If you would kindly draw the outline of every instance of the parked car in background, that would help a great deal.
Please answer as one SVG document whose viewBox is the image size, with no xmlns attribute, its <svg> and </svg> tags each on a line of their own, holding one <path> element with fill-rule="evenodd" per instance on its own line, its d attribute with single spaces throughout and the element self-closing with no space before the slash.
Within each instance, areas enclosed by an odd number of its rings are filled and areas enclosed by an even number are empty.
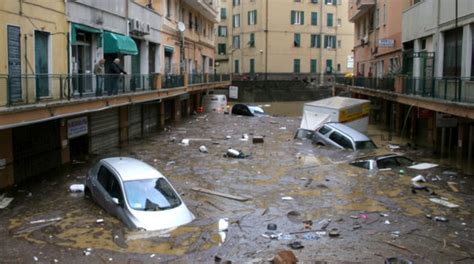
<svg viewBox="0 0 474 264">
<path fill-rule="evenodd" d="M 256 106 L 252 106 L 243 104 L 235 104 L 232 108 L 231 112 L 233 115 L 252 116 L 256 116 L 263 115 L 265 114 L 264 110 L 260 107 Z"/>
<path fill-rule="evenodd" d="M 375 149 L 376 147 L 372 140 L 365 135 L 358 131 L 346 125 L 339 123 L 330 123 L 325 124 L 316 130 L 312 140 L 314 144 L 325 146 L 331 146 L 342 149 L 357 150 L 368 150 Z"/>
<path fill-rule="evenodd" d="M 178 194 L 164 176 L 151 166 L 141 161 L 131 158 L 120 157 L 101 159 L 89 172 L 86 178 L 86 196 L 90 196 L 93 200 L 107 212 L 123 221 L 130 229 L 150 230 L 158 230 L 169 229 L 189 223 L 194 219 L 194 215 L 190 212 Z"/>
<path fill-rule="evenodd" d="M 366 157 L 360 158 L 349 163 L 354 166 L 364 168 L 370 170 L 391 169 L 411 166 L 415 164 L 414 161 L 402 155 L 398 154 L 390 154 L 386 155 Z"/>
</svg>

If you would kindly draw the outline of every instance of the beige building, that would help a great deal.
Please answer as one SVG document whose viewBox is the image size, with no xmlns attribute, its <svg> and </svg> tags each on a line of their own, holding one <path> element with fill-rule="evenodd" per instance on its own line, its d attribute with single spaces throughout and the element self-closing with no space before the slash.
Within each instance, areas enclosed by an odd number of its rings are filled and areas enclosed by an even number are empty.
<svg viewBox="0 0 474 264">
<path fill-rule="evenodd" d="M 221 0 L 221 21 L 217 29 L 216 70 L 219 74 L 231 72 L 236 74 L 263 73 L 273 74 L 278 73 L 324 73 L 329 72 L 338 73 L 352 72 L 353 25 L 347 20 L 348 0 L 261 0 L 257 1 Z"/>
<path fill-rule="evenodd" d="M 183 71 L 193 74 L 198 74 L 213 73 L 214 57 L 214 52 L 215 48 L 214 41 L 214 25 L 219 22 L 218 11 L 218 0 L 209 1 L 199 0 L 155 0 L 153 2 L 157 12 L 163 16 L 163 21 L 161 31 L 161 37 L 165 52 L 164 57 L 164 74 L 177 74 Z M 184 35 L 181 35 L 178 26 L 179 21 L 183 24 Z M 138 0 L 144 3 L 149 1 L 143 0 Z M 184 49 L 181 45 L 184 40 Z M 184 50 L 184 57 L 182 53 Z"/>
</svg>

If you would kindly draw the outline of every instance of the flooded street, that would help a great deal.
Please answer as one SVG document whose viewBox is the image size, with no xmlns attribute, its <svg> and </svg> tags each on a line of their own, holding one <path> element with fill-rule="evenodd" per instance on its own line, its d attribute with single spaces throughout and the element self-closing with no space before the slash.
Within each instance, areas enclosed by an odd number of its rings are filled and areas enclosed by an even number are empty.
<svg viewBox="0 0 474 264">
<path fill-rule="evenodd" d="M 440 167 L 430 170 L 400 172 L 396 170 L 372 172 L 349 165 L 348 161 L 355 159 L 358 153 L 313 146 L 309 140 L 294 140 L 293 136 L 300 123 L 302 102 L 272 104 L 264 109 L 275 116 L 243 117 L 215 113 L 190 117 L 177 126 L 134 142 L 120 149 L 115 149 L 84 162 L 77 162 L 51 174 L 16 187 L 8 194 L 16 199 L 8 207 L 0 211 L 1 263 L 153 263 L 162 262 L 185 263 L 213 263 L 218 260 L 240 263 L 267 263 L 281 250 L 291 250 L 288 244 L 298 240 L 305 248 L 292 250 L 301 262 L 324 261 L 331 263 L 381 263 L 389 257 L 400 257 L 418 263 L 474 263 L 474 198 L 473 177 L 464 173 L 462 168 L 450 165 L 448 161 L 433 159 L 425 151 L 406 148 L 403 139 L 395 138 L 388 142 L 387 133 L 371 125 L 369 135 L 379 147 L 375 154 L 389 153 L 388 143 L 403 145 L 399 151 L 419 162 L 441 163 Z M 103 157 L 124 156 L 137 158 L 155 167 L 167 177 L 196 217 L 194 221 L 169 233 L 130 231 L 117 219 L 109 215 L 81 193 L 68 193 L 69 185 L 83 182 L 89 168 Z M 195 187 L 210 189 L 217 192 L 250 198 L 245 202 L 193 191 Z M 413 190 L 411 178 L 419 174 L 423 175 L 427 181 L 424 185 L 432 191 Z M 243 159 L 231 159 L 223 156 L 230 146 L 251 156 Z M 229 218 L 228 232 L 219 232 L 218 223 L 221 218 Z M 459 208 L 450 208 L 433 202 L 429 198 L 436 198 L 456 204 Z M 252 144 L 252 136 L 264 136 L 264 144 Z M 177 143 L 184 138 L 191 139 L 188 147 Z M 204 144 L 210 153 L 202 153 L 197 149 Z M 448 186 L 448 181 L 457 185 L 458 193 Z M 268 224 L 276 224 L 276 230 L 267 230 Z M 250 140 L 242 140 L 242 134 L 249 134 Z M 437 217 L 445 217 L 448 221 L 436 221 Z"/>
</svg>

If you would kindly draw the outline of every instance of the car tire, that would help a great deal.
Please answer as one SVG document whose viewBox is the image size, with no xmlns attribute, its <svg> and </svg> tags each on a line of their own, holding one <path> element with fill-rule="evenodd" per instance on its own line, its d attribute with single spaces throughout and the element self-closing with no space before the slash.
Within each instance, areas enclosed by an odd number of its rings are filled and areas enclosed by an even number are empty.
<svg viewBox="0 0 474 264">
<path fill-rule="evenodd" d="M 89 188 L 87 186 L 84 191 L 84 198 L 89 199 L 91 199 L 91 192 Z"/>
</svg>

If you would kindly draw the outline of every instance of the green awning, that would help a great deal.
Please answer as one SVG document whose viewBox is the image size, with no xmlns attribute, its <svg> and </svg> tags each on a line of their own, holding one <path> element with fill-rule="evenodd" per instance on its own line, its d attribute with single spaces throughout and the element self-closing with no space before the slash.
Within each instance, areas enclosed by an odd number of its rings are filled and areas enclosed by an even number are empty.
<svg viewBox="0 0 474 264">
<path fill-rule="evenodd" d="M 174 48 L 173 47 L 165 46 L 164 49 L 165 47 L 165 52 L 172 53 L 174 52 Z"/>
<path fill-rule="evenodd" d="M 77 30 L 88 32 L 91 33 L 100 34 L 103 32 L 99 29 L 98 29 L 88 26 L 80 24 L 74 23 L 72 23 L 71 44 L 72 42 L 73 46 L 76 42 Z"/>
<path fill-rule="evenodd" d="M 116 53 L 128 55 L 137 55 L 138 53 L 138 49 L 136 44 L 134 40 L 131 38 L 127 36 L 106 31 L 104 31 L 104 53 Z"/>
</svg>

